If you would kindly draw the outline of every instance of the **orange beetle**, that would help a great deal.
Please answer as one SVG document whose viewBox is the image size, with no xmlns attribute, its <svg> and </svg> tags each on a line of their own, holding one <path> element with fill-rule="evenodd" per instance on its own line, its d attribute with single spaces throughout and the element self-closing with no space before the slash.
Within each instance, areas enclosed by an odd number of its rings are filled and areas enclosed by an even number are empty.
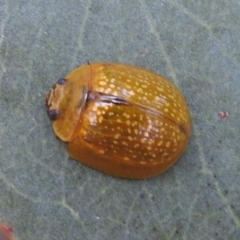
<svg viewBox="0 0 240 240">
<path fill-rule="evenodd" d="M 166 78 L 148 70 L 133 66 L 113 63 L 93 63 L 77 68 L 64 78 L 58 80 L 46 97 L 46 103 L 48 115 L 53 122 L 53 128 L 57 136 L 63 141 L 68 143 L 68 151 L 71 157 L 86 165 L 108 174 L 124 178 L 141 179 L 154 176 L 166 170 L 176 162 L 185 149 L 189 140 L 191 129 L 190 113 L 184 97 L 178 88 Z"/>
</svg>

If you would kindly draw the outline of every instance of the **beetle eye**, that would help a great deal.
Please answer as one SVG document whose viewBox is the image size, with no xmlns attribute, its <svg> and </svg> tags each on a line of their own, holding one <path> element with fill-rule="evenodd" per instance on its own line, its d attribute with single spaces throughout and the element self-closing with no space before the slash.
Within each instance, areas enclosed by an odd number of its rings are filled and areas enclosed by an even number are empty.
<svg viewBox="0 0 240 240">
<path fill-rule="evenodd" d="M 58 115 L 58 110 L 54 109 L 50 110 L 49 109 L 48 114 L 49 118 L 53 121 L 57 119 Z"/>
<path fill-rule="evenodd" d="M 67 82 L 66 81 L 64 78 L 60 78 L 59 80 L 58 78 L 57 84 L 62 85 L 63 85 Z"/>
</svg>

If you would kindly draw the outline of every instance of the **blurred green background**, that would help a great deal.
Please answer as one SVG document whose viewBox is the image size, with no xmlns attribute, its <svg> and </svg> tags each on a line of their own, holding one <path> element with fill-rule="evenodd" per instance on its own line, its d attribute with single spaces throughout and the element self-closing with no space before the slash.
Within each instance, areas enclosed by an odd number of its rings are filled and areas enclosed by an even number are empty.
<svg viewBox="0 0 240 240">
<path fill-rule="evenodd" d="M 79 0 L 29 1 L 0 0 L 0 220 L 13 227 L 14 233 L 18 240 L 34 239 L 41 240 L 69 239 L 102 240 L 108 239 L 135 240 L 185 240 L 240 239 L 240 129 L 240 4 L 238 0 L 210 0 L 206 1 L 180 0 Z M 133 181 L 114 178 L 91 169 L 69 158 L 64 144 L 56 139 L 45 111 L 44 100 L 46 94 L 59 77 L 63 77 L 79 65 L 86 64 L 87 60 L 91 62 L 100 61 L 120 62 L 139 66 L 150 69 L 167 77 L 181 89 L 186 97 L 192 113 L 193 131 L 190 143 L 185 153 L 177 163 L 167 172 L 149 180 Z M 217 115 L 222 111 L 228 112 L 229 116 L 225 120 Z"/>
</svg>

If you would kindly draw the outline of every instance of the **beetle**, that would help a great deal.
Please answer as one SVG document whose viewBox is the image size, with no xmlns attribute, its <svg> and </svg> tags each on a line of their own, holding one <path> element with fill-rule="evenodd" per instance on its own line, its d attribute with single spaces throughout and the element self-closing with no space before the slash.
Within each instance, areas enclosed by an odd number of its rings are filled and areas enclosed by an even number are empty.
<svg viewBox="0 0 240 240">
<path fill-rule="evenodd" d="M 142 179 L 154 176 L 165 171 L 177 161 L 184 151 L 190 138 L 191 128 L 190 112 L 186 101 L 180 90 L 168 79 L 149 70 L 134 66 L 115 63 L 100 63 L 91 63 L 79 67 L 70 73 L 64 78 L 60 78 L 47 95 L 45 101 L 48 115 L 51 120 L 56 136 L 68 144 L 68 151 L 71 157 L 90 167 L 111 175 L 118 177 L 134 179 Z"/>
</svg>

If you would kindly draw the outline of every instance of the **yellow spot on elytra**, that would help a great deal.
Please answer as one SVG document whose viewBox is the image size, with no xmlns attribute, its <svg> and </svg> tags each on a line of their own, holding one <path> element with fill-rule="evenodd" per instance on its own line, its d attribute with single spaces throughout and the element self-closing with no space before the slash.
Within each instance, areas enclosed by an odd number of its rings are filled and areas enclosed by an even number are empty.
<svg viewBox="0 0 240 240">
<path fill-rule="evenodd" d="M 109 88 L 105 90 L 105 93 L 110 93 L 112 91 L 111 88 Z"/>
<path fill-rule="evenodd" d="M 129 90 L 129 94 L 132 96 L 135 95 L 135 94 L 132 90 L 130 92 Z"/>
<path fill-rule="evenodd" d="M 138 125 L 138 122 L 136 121 L 132 123 L 133 128 L 135 125 Z"/>
<path fill-rule="evenodd" d="M 125 157 L 123 158 L 125 161 L 129 161 L 129 157 Z"/>
<path fill-rule="evenodd" d="M 101 154 L 104 154 L 106 152 L 103 150 L 99 150 L 100 155 Z"/>
<path fill-rule="evenodd" d="M 109 112 L 108 114 L 109 116 L 113 116 L 114 114 L 114 112 Z"/>
<path fill-rule="evenodd" d="M 121 135 L 120 134 L 116 134 L 114 137 L 115 139 L 119 139 Z"/>
<path fill-rule="evenodd" d="M 129 135 L 128 140 L 132 141 L 134 139 L 130 136 Z"/>
<path fill-rule="evenodd" d="M 168 141 L 165 146 L 168 147 L 172 144 L 170 143 L 172 142 Z"/>
<path fill-rule="evenodd" d="M 165 157 L 169 155 L 168 153 L 164 152 L 162 155 L 162 157 Z"/>
<path fill-rule="evenodd" d="M 148 130 L 151 130 L 152 129 L 152 125 L 150 123 L 147 127 Z"/>
<path fill-rule="evenodd" d="M 102 86 L 105 86 L 107 83 L 105 81 L 101 81 L 98 83 Z"/>
<path fill-rule="evenodd" d="M 126 123 L 128 126 L 132 123 L 128 120 L 127 119 Z"/>
<path fill-rule="evenodd" d="M 93 111 L 97 111 L 98 106 L 96 105 L 97 104 L 93 105 L 92 109 Z"/>
<path fill-rule="evenodd" d="M 148 162 L 144 161 L 140 161 L 141 166 L 142 165 L 144 165 Z"/>
<path fill-rule="evenodd" d="M 99 116 L 98 121 L 100 123 L 102 123 L 103 119 L 103 117 L 101 116 Z"/>
</svg>

